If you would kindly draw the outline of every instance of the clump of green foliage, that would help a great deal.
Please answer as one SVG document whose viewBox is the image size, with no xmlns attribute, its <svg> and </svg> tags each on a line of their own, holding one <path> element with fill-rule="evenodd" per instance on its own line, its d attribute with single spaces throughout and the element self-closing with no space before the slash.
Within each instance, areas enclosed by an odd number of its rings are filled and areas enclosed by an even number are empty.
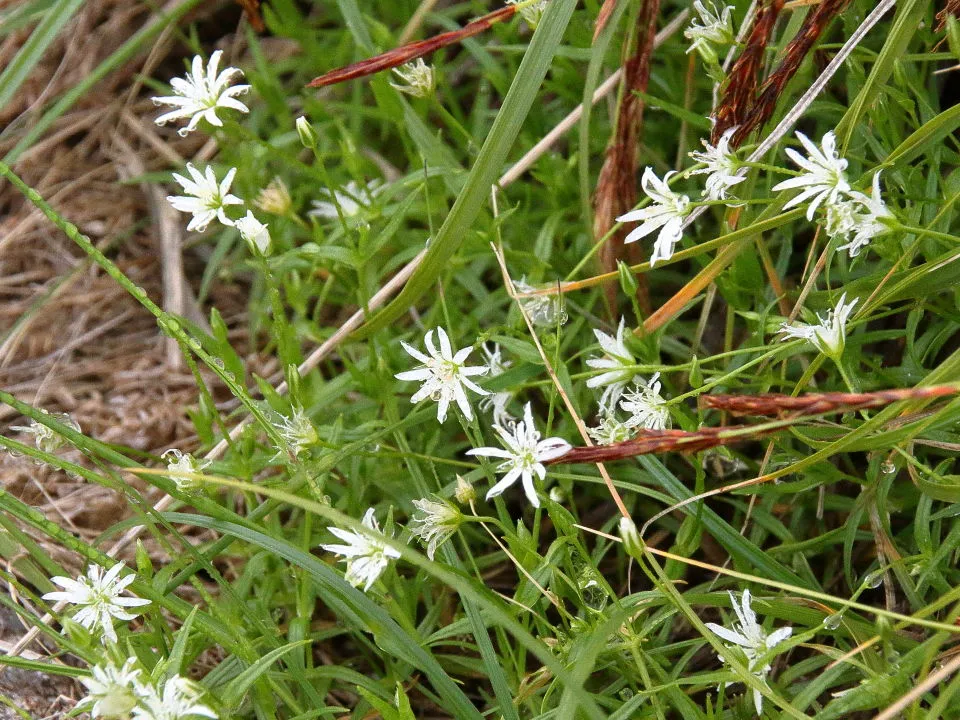
<svg viewBox="0 0 960 720">
<path fill-rule="evenodd" d="M 627 439 L 647 429 L 693 431 L 734 421 L 695 402 L 699 395 L 876 391 L 960 382 L 957 239 L 958 148 L 950 75 L 934 74 L 958 62 L 955 21 L 938 31 L 934 3 L 906 0 L 850 43 L 876 4 L 855 0 L 833 21 L 779 98 L 772 119 L 731 154 L 702 147 L 728 47 L 751 16 L 738 1 L 710 43 L 681 25 L 653 53 L 639 157 L 645 170 L 637 210 L 624 218 L 624 229 L 660 217 L 637 241 L 645 262 L 599 273 L 591 198 L 617 109 L 601 102 L 517 181 L 496 181 L 621 63 L 620 46 L 630 44 L 641 2 L 621 0 L 595 41 L 599 0 L 560 0 L 427 58 L 433 76 L 386 73 L 317 91 L 304 88 L 314 75 L 395 47 L 418 2 L 270 2 L 262 8 L 269 34 L 297 43 L 298 53 L 273 60 L 251 30 L 243 113 L 227 108 L 196 127 L 219 141 L 211 171 L 218 182 L 230 173 L 235 206 L 206 198 L 225 215 L 207 220 L 208 279 L 225 273 L 248 280 L 252 333 L 285 370 L 282 386 L 249 372 L 214 308 L 209 332 L 161 310 L 41 198 L 22 190 L 154 314 L 194 368 L 206 365 L 239 402 L 234 413 L 220 412 L 200 370 L 194 419 L 202 448 L 149 459 L 83 435 L 66 420 L 0 395 L 36 424 L 37 447 L 6 438 L 2 445 L 127 495 L 134 518 L 172 557 L 162 568 L 140 551 L 130 592 L 150 602 L 105 645 L 96 623 L 80 623 L 68 606 L 46 621 L 38 591 L 9 576 L 34 609 L 20 614 L 86 666 L 136 666 L 127 713 L 156 720 L 144 698 L 166 686 L 184 695 L 183 714 L 299 720 L 323 717 L 589 718 L 852 717 L 958 717 L 960 674 L 950 647 L 960 633 L 958 402 L 950 397 L 781 423 L 776 434 L 745 433 L 740 444 L 698 452 L 616 457 L 603 465 L 561 463 L 569 447 Z M 5 494 L 2 510 L 100 567 L 115 565 L 104 544 L 84 541 Z M 422 35 L 447 30 L 492 9 L 487 2 L 439 3 L 422 16 Z M 811 8 L 784 9 L 762 63 L 774 67 Z M 123 478 L 133 471 L 173 499 L 155 510 Z M 835 75 L 792 115 L 829 58 L 850 51 Z M 39 545 L 22 546 L 45 577 L 68 575 Z M 181 677 L 215 648 L 222 659 L 196 684 Z M 58 458 L 53 435 L 84 451 L 89 467 Z M 417 266 L 398 294 L 384 300 L 377 293 L 411 262 Z M 0 661 L 86 677 L 72 666 L 2 657 Z M 218 539 L 196 546 L 177 528 L 208 527 Z M 689 7 L 661 3 L 662 26 Z"/>
</svg>

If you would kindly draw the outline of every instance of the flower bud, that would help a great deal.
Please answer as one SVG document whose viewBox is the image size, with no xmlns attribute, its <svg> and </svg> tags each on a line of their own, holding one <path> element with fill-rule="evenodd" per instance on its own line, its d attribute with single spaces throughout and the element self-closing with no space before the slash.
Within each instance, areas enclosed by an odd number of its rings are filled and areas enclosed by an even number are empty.
<svg viewBox="0 0 960 720">
<path fill-rule="evenodd" d="M 457 474 L 457 481 L 455 491 L 455 498 L 458 503 L 462 505 L 466 505 L 472 502 L 476 497 L 476 492 L 473 486 L 461 476 Z"/>
<path fill-rule="evenodd" d="M 301 142 L 305 148 L 312 149 L 316 147 L 318 138 L 315 131 L 310 123 L 303 115 L 296 119 L 296 128 Z"/>
<path fill-rule="evenodd" d="M 643 558 L 644 544 L 632 519 L 628 517 L 621 517 L 619 524 L 619 532 L 626 552 L 632 557 L 639 560 Z"/>
<path fill-rule="evenodd" d="M 271 240 L 267 224 L 262 223 L 248 210 L 246 216 L 236 221 L 236 226 L 240 232 L 241 236 L 247 243 L 251 250 L 254 254 L 263 256 L 268 255 L 270 251 Z"/>
</svg>

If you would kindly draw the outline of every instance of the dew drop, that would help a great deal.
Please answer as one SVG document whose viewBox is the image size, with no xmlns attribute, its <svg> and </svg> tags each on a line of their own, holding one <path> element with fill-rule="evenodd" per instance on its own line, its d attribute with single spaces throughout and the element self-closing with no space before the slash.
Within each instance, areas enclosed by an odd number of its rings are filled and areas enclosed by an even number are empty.
<svg viewBox="0 0 960 720">
<path fill-rule="evenodd" d="M 880 466 L 881 472 L 885 475 L 893 475 L 897 470 L 896 466 L 893 462 L 887 461 Z"/>
<path fill-rule="evenodd" d="M 578 586 L 585 605 L 591 610 L 595 612 L 602 612 L 608 601 L 607 594 L 596 576 L 596 571 L 589 567 L 585 572 L 581 573 L 578 579 Z"/>
<path fill-rule="evenodd" d="M 842 613 L 835 613 L 824 618 L 823 623 L 824 628 L 831 630 L 836 630 L 840 625 L 843 618 Z"/>
<path fill-rule="evenodd" d="M 882 584 L 883 578 L 883 571 L 876 571 L 866 576 L 864 581 L 864 585 L 871 589 L 876 589 Z"/>
</svg>

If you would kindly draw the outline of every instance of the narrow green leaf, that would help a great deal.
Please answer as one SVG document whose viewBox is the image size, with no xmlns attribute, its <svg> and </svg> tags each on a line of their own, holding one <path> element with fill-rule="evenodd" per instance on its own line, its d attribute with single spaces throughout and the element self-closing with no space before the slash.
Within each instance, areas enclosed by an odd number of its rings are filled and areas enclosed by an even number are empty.
<svg viewBox="0 0 960 720">
<path fill-rule="evenodd" d="M 470 230 L 502 168 L 504 162 L 537 95 L 537 91 L 549 68 L 576 5 L 576 0 L 553 0 L 549 5 L 540 23 L 480 152 L 463 188 L 429 248 L 425 257 L 400 294 L 385 308 L 374 316 L 359 331 L 359 337 L 365 337 L 386 326 L 401 315 L 426 292 L 445 269 Z"/>
<path fill-rule="evenodd" d="M 4 108 L 11 100 L 43 55 L 83 3 L 83 0 L 60 0 L 47 11 L 43 18 L 17 53 L 0 74 L 0 108 Z"/>
</svg>

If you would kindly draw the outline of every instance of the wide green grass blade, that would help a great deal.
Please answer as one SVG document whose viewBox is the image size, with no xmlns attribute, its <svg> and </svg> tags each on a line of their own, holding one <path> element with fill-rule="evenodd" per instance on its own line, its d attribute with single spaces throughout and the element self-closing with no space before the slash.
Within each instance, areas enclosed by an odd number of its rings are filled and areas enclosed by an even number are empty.
<svg viewBox="0 0 960 720">
<path fill-rule="evenodd" d="M 576 4 L 576 0 L 553 0 L 540 23 L 466 182 L 440 229 L 431 241 L 425 257 L 400 294 L 386 307 L 371 318 L 358 334 L 363 338 L 388 325 L 400 316 L 426 292 L 446 269 L 463 240 L 471 231 L 474 222 L 484 204 L 529 111 L 560 43 Z"/>
<path fill-rule="evenodd" d="M 928 4 L 922 0 L 908 0 L 900 6 L 881 50 L 863 86 L 837 125 L 836 132 L 841 155 L 845 153 L 855 132 L 864 114 L 873 106 L 893 71 L 895 65 L 905 53 L 910 41 L 918 31 L 923 17 L 927 10 Z"/>
</svg>

